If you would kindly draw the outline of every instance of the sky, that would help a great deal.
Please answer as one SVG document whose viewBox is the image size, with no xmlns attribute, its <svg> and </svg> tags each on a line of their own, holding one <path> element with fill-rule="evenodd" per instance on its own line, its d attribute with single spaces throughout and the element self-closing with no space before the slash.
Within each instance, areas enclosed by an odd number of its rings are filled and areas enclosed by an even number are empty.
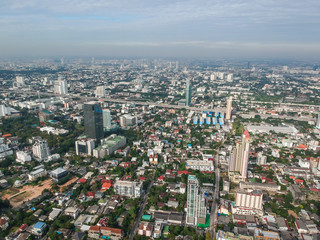
<svg viewBox="0 0 320 240">
<path fill-rule="evenodd" d="M 298 58 L 320 58 L 320 0 L 162 0 L 11 0 L 0 0 L 0 56 L 14 57 L 25 56 L 52 56 L 57 57 L 80 56 L 122 56 L 179 57 L 226 58 Z"/>
</svg>

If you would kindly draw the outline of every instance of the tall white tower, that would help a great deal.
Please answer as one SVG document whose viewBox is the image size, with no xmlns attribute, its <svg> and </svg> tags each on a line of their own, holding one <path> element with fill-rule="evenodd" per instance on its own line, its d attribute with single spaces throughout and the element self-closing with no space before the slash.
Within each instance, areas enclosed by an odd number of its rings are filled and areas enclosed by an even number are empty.
<svg viewBox="0 0 320 240">
<path fill-rule="evenodd" d="M 232 97 L 228 98 L 227 102 L 226 115 L 226 120 L 231 120 L 232 105 Z"/>
</svg>

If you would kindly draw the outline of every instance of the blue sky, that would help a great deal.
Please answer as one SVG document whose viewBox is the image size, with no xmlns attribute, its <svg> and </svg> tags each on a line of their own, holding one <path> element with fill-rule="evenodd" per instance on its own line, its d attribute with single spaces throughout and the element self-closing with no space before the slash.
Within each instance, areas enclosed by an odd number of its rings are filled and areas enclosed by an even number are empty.
<svg viewBox="0 0 320 240">
<path fill-rule="evenodd" d="M 275 58 L 279 57 L 296 58 L 317 58 L 320 54 L 320 1 L 316 0 L 205 0 L 185 0 L 181 1 L 169 0 L 61 0 L 0 0 L 0 55 L 5 56 L 146 56 L 191 57 L 244 57 Z"/>
</svg>

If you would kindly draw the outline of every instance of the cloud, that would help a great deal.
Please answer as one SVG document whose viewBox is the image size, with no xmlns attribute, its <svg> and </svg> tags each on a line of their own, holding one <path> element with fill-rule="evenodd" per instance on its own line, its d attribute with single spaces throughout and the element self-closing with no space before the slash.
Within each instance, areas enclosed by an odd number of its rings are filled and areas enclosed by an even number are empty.
<svg viewBox="0 0 320 240">
<path fill-rule="evenodd" d="M 107 46 L 120 46 L 133 47 L 144 46 L 149 48 L 156 47 L 181 47 L 230 49 L 231 46 L 238 46 L 242 48 L 267 47 L 274 48 L 281 45 L 289 47 L 294 51 L 294 46 L 299 45 L 315 46 L 320 40 L 320 12 L 320 1 L 314 0 L 222 0 L 160 0 L 156 1 L 144 0 L 120 0 L 116 1 L 96 0 L 42 0 L 14 1 L 5 0 L 0 2 L 0 42 L 1 40 L 0 51 L 6 50 L 7 46 L 14 44 L 19 44 L 21 49 L 39 46 L 43 48 L 50 45 L 52 49 L 76 45 L 84 45 L 89 49 Z M 17 54 L 13 50 L 11 54 Z"/>
</svg>

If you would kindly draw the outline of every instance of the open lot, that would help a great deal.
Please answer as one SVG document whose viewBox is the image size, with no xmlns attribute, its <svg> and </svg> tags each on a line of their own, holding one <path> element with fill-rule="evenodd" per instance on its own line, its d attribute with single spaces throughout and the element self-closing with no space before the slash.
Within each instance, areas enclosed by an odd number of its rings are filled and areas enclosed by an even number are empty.
<svg viewBox="0 0 320 240">
<path fill-rule="evenodd" d="M 28 201 L 40 196 L 41 195 L 43 190 L 47 189 L 51 189 L 51 185 L 52 181 L 51 178 L 40 183 L 39 185 L 35 186 L 27 185 L 21 188 L 15 188 L 13 187 L 5 191 L 1 198 L 4 200 L 4 199 L 8 199 L 13 207 L 16 207 Z"/>
</svg>

